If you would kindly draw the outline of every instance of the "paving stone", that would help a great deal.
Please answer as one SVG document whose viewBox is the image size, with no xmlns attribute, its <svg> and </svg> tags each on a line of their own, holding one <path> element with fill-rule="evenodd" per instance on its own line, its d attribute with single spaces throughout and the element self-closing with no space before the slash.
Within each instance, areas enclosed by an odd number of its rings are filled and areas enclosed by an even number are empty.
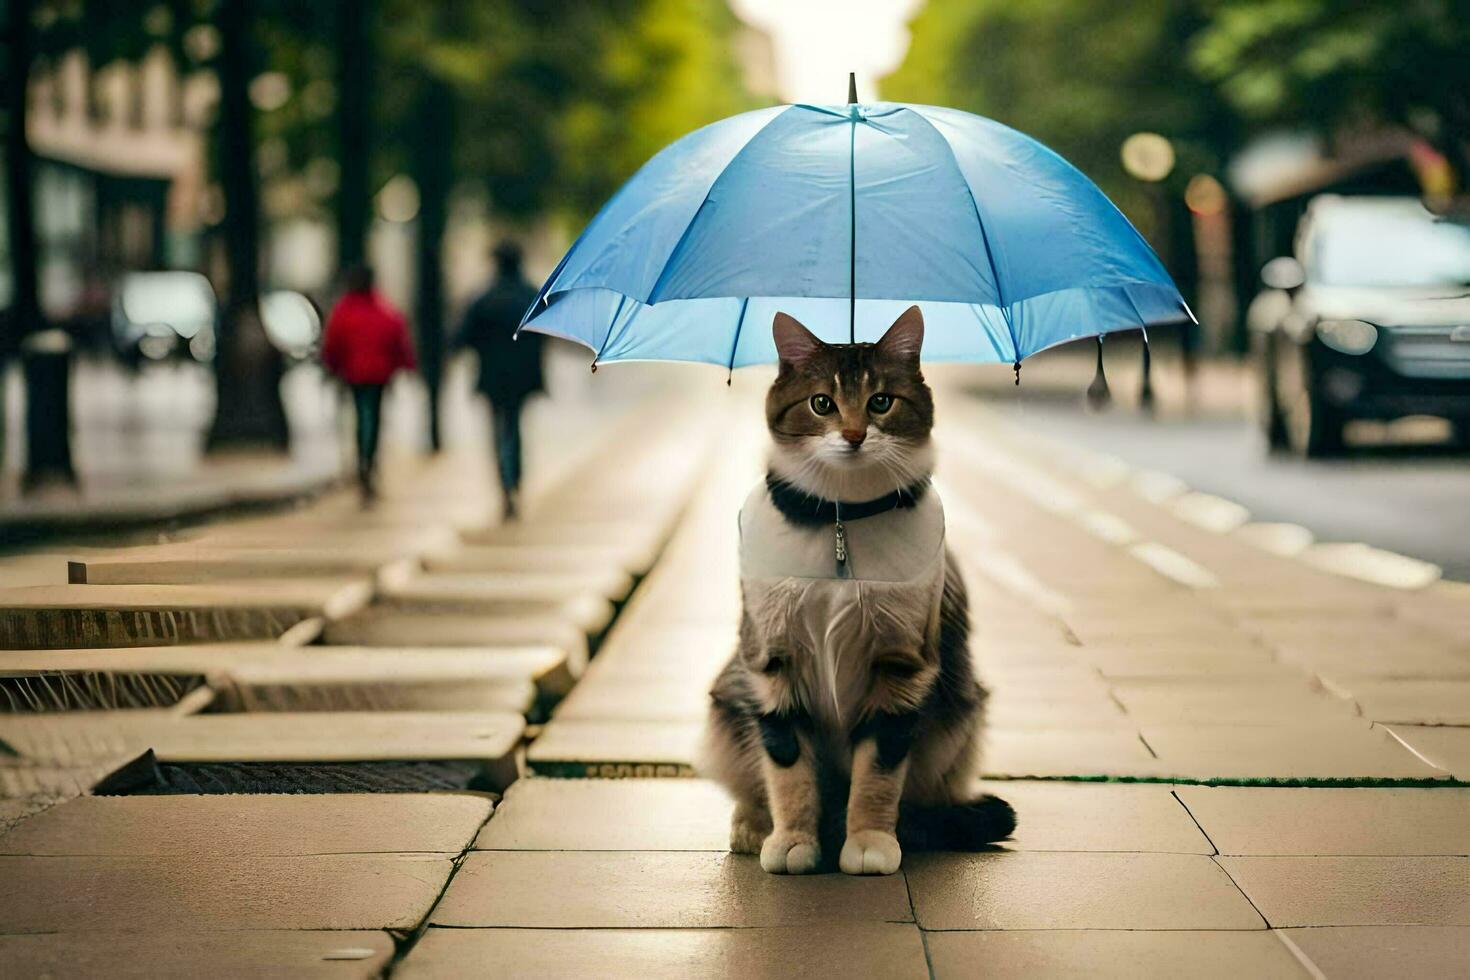
<svg viewBox="0 0 1470 980">
<path fill-rule="evenodd" d="M 1156 774 L 1191 779 L 1247 779 L 1276 780 L 1316 779 L 1445 779 L 1447 773 L 1422 761 L 1385 734 L 1349 719 L 1334 723 L 1297 726 L 1144 726 L 1142 736 L 1159 757 L 1154 767 Z"/>
<path fill-rule="evenodd" d="M 1117 728 L 1133 731 L 1134 725 L 1111 698 L 1104 693 L 1067 694 L 1064 689 L 1061 697 L 1048 697 L 1043 694 L 1020 693 L 1013 687 L 992 688 L 991 697 L 986 705 L 986 723 L 1005 729 L 1092 728 Z"/>
<path fill-rule="evenodd" d="M 664 658 L 660 659 L 646 658 L 637 653 L 625 650 L 609 651 L 605 646 L 600 649 L 594 662 L 589 665 L 583 679 L 590 682 L 637 683 L 652 684 L 676 682 L 708 693 L 719 673 L 728 661 L 728 653 L 718 659 L 711 658 L 706 651 L 699 651 L 682 659 Z"/>
<path fill-rule="evenodd" d="M 1106 638 L 1082 646 L 1079 651 L 1085 658 L 1095 652 L 1101 657 L 1118 654 L 1122 650 L 1138 655 L 1171 656 L 1181 658 L 1227 658 L 1241 662 L 1260 662 L 1271 657 L 1271 651 L 1253 638 L 1238 631 L 1230 634 L 1211 633 L 1206 635 L 1145 634 L 1123 638 Z"/>
<path fill-rule="evenodd" d="M 959 855 L 905 855 L 904 863 L 919 925 L 926 930 L 1001 929 L 1259 929 L 1265 924 L 1219 866 L 1207 855 L 1020 852 Z"/>
<path fill-rule="evenodd" d="M 1356 679 L 1344 683 L 1344 694 L 1356 703 L 1364 716 L 1378 723 L 1470 726 L 1470 680 L 1437 679 L 1433 680 L 1383 679 Z"/>
<path fill-rule="evenodd" d="M 201 715 L 181 718 L 163 712 L 127 711 L 123 712 L 89 712 L 60 719 L 50 716 L 0 716 L 0 739 L 25 757 L 40 762 L 66 764 L 152 749 L 159 761 L 169 763 L 220 763 L 253 762 L 306 763 L 453 760 L 477 764 L 494 785 L 505 786 L 515 778 L 514 753 L 524 729 L 524 719 L 516 714 L 484 712 L 329 712 Z"/>
<path fill-rule="evenodd" d="M 1182 977 L 1228 980 L 1244 977 L 1278 980 L 1311 977 L 1276 935 L 1266 931 L 1214 931 L 1022 930 L 978 932 L 930 932 L 925 939 L 936 980 L 977 977 L 1112 978 L 1127 980 L 1143 977 Z"/>
<path fill-rule="evenodd" d="M 1229 855 L 1470 855 L 1470 789 L 1286 788 L 1180 786 L 1175 792 L 1221 853 Z"/>
<path fill-rule="evenodd" d="M 50 649 L 84 647 L 121 647 L 276 638 L 297 624 L 314 617 L 337 619 L 365 606 L 371 595 L 371 586 L 365 581 L 311 579 L 223 585 L 87 585 L 41 586 L 0 589 L 0 649 Z"/>
<path fill-rule="evenodd" d="M 323 641 L 330 645 L 401 648 L 406 647 L 509 647 L 548 646 L 564 651 L 573 674 L 578 676 L 587 664 L 587 638 L 585 633 L 570 623 L 546 616 L 526 617 L 398 612 L 366 610 L 339 621 L 327 622 L 323 632 Z"/>
<path fill-rule="evenodd" d="M 599 565 L 584 565 L 561 568 L 539 568 L 533 567 L 476 570 L 432 569 L 416 575 L 401 586 L 384 592 L 387 597 L 406 602 L 418 597 L 433 602 L 460 601 L 475 602 L 498 601 L 560 601 L 590 593 L 616 602 L 627 598 L 632 589 L 633 577 L 615 564 L 606 563 Z"/>
<path fill-rule="evenodd" d="M 135 757 L 132 753 L 120 752 L 110 755 L 102 755 L 70 765 L 58 765 L 34 762 L 23 758 L 0 756 L 0 801 L 19 801 L 29 804 L 47 804 L 88 794 L 99 782 Z"/>
<path fill-rule="evenodd" d="M 1046 782 L 1007 780 L 987 784 L 984 789 L 1007 800 L 1017 812 L 1017 831 L 1003 846 L 1012 851 L 1133 851 L 1214 854 L 1214 849 L 1166 784 L 1108 784 L 1060 781 Z"/>
<path fill-rule="evenodd" d="M 229 682 L 243 687 L 308 687 L 358 684 L 373 685 L 415 685 L 494 684 L 510 686 L 529 681 L 544 694 L 565 694 L 575 682 L 563 651 L 553 647 L 437 648 L 308 647 L 269 658 L 243 659 L 224 670 Z"/>
<path fill-rule="evenodd" d="M 1217 859 L 1273 927 L 1357 925 L 1447 925 L 1470 926 L 1470 857 L 1393 856 L 1301 857 L 1232 856 Z"/>
<path fill-rule="evenodd" d="M 626 579 L 623 563 L 624 550 L 617 547 L 509 545 L 461 545 L 424 556 L 424 566 L 430 573 L 480 573 L 505 572 L 539 574 L 583 573 L 591 569 L 617 571 Z"/>
<path fill-rule="evenodd" d="M 607 572 L 559 573 L 439 573 L 419 574 L 400 582 L 389 583 L 379 590 L 376 602 L 383 608 L 416 611 L 525 613 L 546 610 L 607 609 L 607 600 L 624 598 L 632 582 L 624 572 L 612 570 Z M 610 620 L 610 612 L 591 627 L 583 627 L 590 632 L 601 632 Z"/>
<path fill-rule="evenodd" d="M 1359 679 L 1369 677 L 1394 678 L 1470 678 L 1470 659 L 1444 650 L 1397 645 L 1390 649 L 1371 646 L 1356 648 L 1341 646 L 1329 646 L 1325 649 L 1313 649 L 1277 643 L 1278 655 L 1282 661 L 1330 677 Z"/>
<path fill-rule="evenodd" d="M 1387 977 L 1470 977 L 1470 927 L 1406 926 L 1347 926 L 1283 930 L 1280 934 L 1292 941 L 1322 973 L 1333 980 L 1376 980 Z"/>
<path fill-rule="evenodd" d="M 86 978 L 103 976 L 125 978 L 177 978 L 183 980 L 211 975 L 303 977 L 312 980 L 364 980 L 381 975 L 394 953 L 392 937 L 382 931 L 294 931 L 284 929 L 230 932 L 164 931 L 130 932 L 70 932 L 24 935 L 0 935 L 0 960 L 15 977 Z"/>
<path fill-rule="evenodd" d="M 440 794 L 347 794 L 313 795 L 84 797 L 53 806 L 0 838 L 0 855 L 140 857 L 146 855 L 230 857 L 373 853 L 444 852 L 456 855 L 465 849 L 493 810 L 489 797 L 478 793 Z"/>
<path fill-rule="evenodd" d="M 428 913 L 453 868 L 448 857 L 418 854 L 277 856 L 193 857 L 162 861 L 155 857 L 0 857 L 0 879 L 7 883 L 0 891 L 0 934 L 110 930 L 187 929 L 201 931 L 264 929 L 412 929 Z"/>
<path fill-rule="evenodd" d="M 13 830 L 26 820 L 43 812 L 51 806 L 55 805 L 55 801 L 32 798 L 20 799 L 0 798 L 0 837 Z"/>
<path fill-rule="evenodd" d="M 175 544 L 137 548 L 121 549 L 67 563 L 71 582 L 90 584 L 191 584 L 229 580 L 272 578 L 370 578 L 386 567 L 407 561 L 400 551 L 382 548 L 278 549 Z"/>
<path fill-rule="evenodd" d="M 658 852 L 474 851 L 464 860 L 451 886 L 435 910 L 432 923 L 442 926 L 593 928 L 690 928 L 788 926 L 912 921 L 908 895 L 902 875 L 860 878 L 838 874 L 814 876 L 767 875 L 753 856 L 697 852 Z"/>
<path fill-rule="evenodd" d="M 422 680 L 448 676 L 503 680 L 531 679 L 543 693 L 560 695 L 570 690 L 575 680 L 562 651 L 551 647 L 492 647 L 462 648 L 444 647 L 400 648 L 311 646 L 289 647 L 274 642 L 252 642 L 129 648 L 7 652 L 0 660 L 0 672 L 28 670 L 205 675 L 224 683 L 279 684 L 341 683 L 349 678 Z"/>
<path fill-rule="evenodd" d="M 474 846 L 482 850 L 551 850 L 728 851 L 732 800 L 720 786 L 701 779 L 549 779 L 523 778 L 511 786 L 492 820 L 481 832 Z"/>
<path fill-rule="evenodd" d="M 408 661 L 400 666 L 365 672 L 359 664 L 306 665 L 307 669 L 299 670 L 293 665 L 275 665 L 263 670 L 242 670 L 219 680 L 210 709 L 215 712 L 460 711 L 495 711 L 531 715 L 537 711 L 538 689 L 530 677 L 481 672 L 468 664 L 428 665 Z"/>
<path fill-rule="evenodd" d="M 1248 678 L 1275 679 L 1281 682 L 1300 683 L 1300 670 L 1273 662 L 1265 651 L 1247 653 L 1209 651 L 1182 652 L 1166 650 L 1143 650 L 1087 647 L 1083 649 L 1083 655 L 1088 663 L 1104 677 L 1120 679 L 1164 678 Z"/>
<path fill-rule="evenodd" d="M 501 525 L 478 532 L 467 533 L 463 536 L 465 543 L 474 546 L 486 545 L 552 547 L 568 546 L 578 548 L 591 546 L 603 549 L 616 549 L 621 553 L 620 566 L 634 574 L 643 574 L 653 565 L 666 535 L 666 528 L 655 524 L 642 524 L 595 520 L 540 520 Z"/>
<path fill-rule="evenodd" d="M 700 723 L 662 722 L 629 722 L 578 720 L 552 720 L 526 751 L 527 766 L 535 774 L 553 777 L 664 777 L 693 775 L 693 761 L 702 730 Z"/>
<path fill-rule="evenodd" d="M 1457 780 L 1470 781 L 1470 727 L 1435 727 L 1400 725 L 1391 725 L 1383 728 L 1403 744 L 1430 764 L 1451 773 Z"/>
<path fill-rule="evenodd" d="M 1121 730 L 1009 729 L 987 728 L 983 738 L 982 772 L 987 777 L 1017 779 L 1031 777 L 1153 776 L 1158 774 L 1157 761 L 1134 732 Z"/>
<path fill-rule="evenodd" d="M 660 976 L 766 978 L 796 977 L 847 980 L 856 977 L 879 977 L 897 980 L 923 980 L 928 977 L 923 940 L 913 925 L 869 924 L 731 929 L 545 930 L 534 929 L 429 929 L 394 973 L 401 978 L 482 977 L 485 964 L 496 964 L 506 975 L 564 980 L 592 977 L 639 980 Z"/>
<path fill-rule="evenodd" d="M 303 525 L 264 527 L 235 524 L 217 526 L 200 535 L 184 539 L 179 543 L 208 547 L 221 546 L 231 548 L 281 551 L 293 549 L 331 551 L 366 549 L 389 551 L 403 558 L 413 558 L 454 546 L 459 542 L 459 534 L 446 524 L 428 524 L 409 527 L 359 527 L 328 523 L 318 527 Z"/>
<path fill-rule="evenodd" d="M 665 682 L 636 679 L 626 680 L 591 675 L 584 679 L 556 709 L 554 717 L 558 720 L 650 721 L 685 722 L 699 722 L 708 714 L 710 702 L 707 686 L 681 681 Z"/>
<path fill-rule="evenodd" d="M 1349 718 L 1356 712 L 1324 691 L 1312 689 L 1307 680 L 1298 676 L 1285 683 L 1275 679 L 1256 677 L 1163 678 L 1116 680 L 1113 686 L 1113 694 L 1131 717 L 1141 724 L 1163 723 L 1168 724 L 1299 725 L 1305 720 Z"/>
<path fill-rule="evenodd" d="M 0 742 L 9 750 L 0 756 L 8 762 L 59 768 L 80 768 L 128 759 L 137 754 L 136 735 L 180 722 L 177 714 L 165 709 L 136 709 L 130 710 L 34 714 L 0 714 Z"/>
</svg>

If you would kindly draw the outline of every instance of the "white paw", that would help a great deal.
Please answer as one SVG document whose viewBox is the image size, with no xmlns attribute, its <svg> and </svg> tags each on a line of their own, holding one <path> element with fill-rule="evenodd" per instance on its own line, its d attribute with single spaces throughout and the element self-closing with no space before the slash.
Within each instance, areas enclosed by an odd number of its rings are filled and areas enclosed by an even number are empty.
<svg viewBox="0 0 1470 980">
<path fill-rule="evenodd" d="M 845 873 L 851 875 L 887 875 L 898 871 L 901 861 L 901 851 L 899 843 L 892 834 L 876 830 L 863 830 L 849 834 L 839 857 L 839 868 Z"/>
<path fill-rule="evenodd" d="M 760 850 L 760 864 L 765 872 L 777 874 L 806 874 L 816 870 L 819 860 L 819 850 L 816 841 L 808 836 L 789 832 L 775 831 L 766 838 Z"/>
</svg>

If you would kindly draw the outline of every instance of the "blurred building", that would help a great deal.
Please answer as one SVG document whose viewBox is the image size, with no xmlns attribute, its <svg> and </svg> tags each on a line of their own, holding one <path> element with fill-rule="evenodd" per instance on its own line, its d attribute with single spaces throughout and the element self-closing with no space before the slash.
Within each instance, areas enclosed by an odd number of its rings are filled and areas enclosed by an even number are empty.
<svg viewBox="0 0 1470 980">
<path fill-rule="evenodd" d="M 145 270 L 197 264 L 206 201 L 204 128 L 213 103 L 213 81 L 203 76 L 181 81 L 162 49 L 135 65 L 119 63 L 92 72 L 83 54 L 76 51 L 32 72 L 27 136 L 36 158 L 36 206 L 41 303 L 49 318 L 78 327 L 105 316 L 110 280 L 123 270 Z M 1 304 L 7 302 L 12 284 L 0 282 Z M 3 263 L 0 274 L 9 277 L 8 263 Z"/>
</svg>

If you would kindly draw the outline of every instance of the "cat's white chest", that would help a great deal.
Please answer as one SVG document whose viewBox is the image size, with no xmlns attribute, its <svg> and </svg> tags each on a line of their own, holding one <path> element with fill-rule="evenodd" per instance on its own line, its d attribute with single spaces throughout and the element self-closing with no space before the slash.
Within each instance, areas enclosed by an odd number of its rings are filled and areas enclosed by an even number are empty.
<svg viewBox="0 0 1470 980">
<path fill-rule="evenodd" d="M 809 710 L 849 720 L 868 683 L 871 656 L 882 651 L 921 649 L 937 613 L 944 578 L 944 520 L 942 504 L 932 489 L 912 507 L 845 522 L 847 562 L 838 563 L 833 524 L 800 525 L 790 522 L 775 508 L 763 484 L 750 495 L 741 513 L 741 574 L 746 612 L 754 629 L 769 648 L 788 651 L 794 658 Z"/>
</svg>

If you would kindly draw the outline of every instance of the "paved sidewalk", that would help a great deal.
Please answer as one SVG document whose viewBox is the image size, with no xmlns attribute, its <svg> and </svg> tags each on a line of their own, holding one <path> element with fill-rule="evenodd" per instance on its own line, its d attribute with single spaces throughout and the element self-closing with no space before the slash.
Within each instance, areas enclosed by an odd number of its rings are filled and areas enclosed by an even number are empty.
<svg viewBox="0 0 1470 980">
<path fill-rule="evenodd" d="M 738 610 L 733 513 L 760 472 L 759 378 L 739 378 L 733 391 L 668 390 L 616 417 L 567 423 L 564 463 L 543 468 L 525 524 L 497 526 L 486 460 L 471 455 L 393 474 L 383 507 L 364 515 L 331 496 L 297 514 L 217 525 L 160 549 L 78 551 L 89 582 L 57 595 L 0 590 L 0 621 L 56 650 L 0 650 L 0 743 L 0 869 L 12 883 L 0 902 L 1 972 L 159 976 L 225 969 L 233 975 L 556 976 L 1456 976 L 1470 971 L 1470 602 L 1454 587 L 1392 588 L 1342 576 L 1289 555 L 1267 527 L 1244 532 L 1159 479 L 1112 471 L 1082 447 L 1060 451 L 951 392 L 941 393 L 940 475 L 951 539 L 971 585 L 977 663 L 992 692 L 984 781 L 1018 811 L 1016 838 L 986 854 L 911 854 L 891 878 L 774 877 L 726 849 L 730 803 L 714 785 L 689 777 L 708 682 L 733 647 Z M 287 623 L 270 579 L 310 580 Z"/>
</svg>

